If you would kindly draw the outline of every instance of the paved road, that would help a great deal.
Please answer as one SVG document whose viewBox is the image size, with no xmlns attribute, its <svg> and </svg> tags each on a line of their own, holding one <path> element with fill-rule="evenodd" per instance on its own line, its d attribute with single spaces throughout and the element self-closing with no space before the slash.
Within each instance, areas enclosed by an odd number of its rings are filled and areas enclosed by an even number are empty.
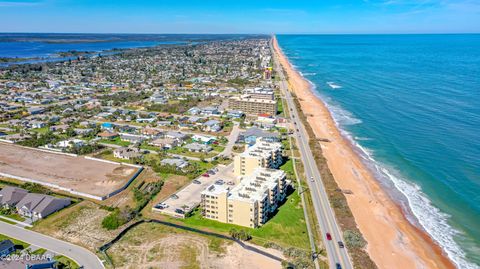
<svg viewBox="0 0 480 269">
<path fill-rule="evenodd" d="M 29 230 L 24 229 L 17 226 L 0 221 L 0 233 L 8 236 L 31 244 L 51 251 L 68 257 L 70 258 L 86 269 L 104 269 L 103 264 L 95 254 L 82 247 L 78 246 Z"/>
<path fill-rule="evenodd" d="M 233 122 L 234 126 L 233 124 L 232 130 L 228 137 L 228 142 L 222 153 L 219 154 L 219 156 L 231 157 L 233 147 L 238 139 L 238 137 L 240 133 L 239 123 L 237 122 Z"/>
<path fill-rule="evenodd" d="M 329 204 L 328 197 L 323 184 L 319 171 L 308 143 L 308 138 L 306 130 L 302 123 L 290 92 L 283 72 L 277 58 L 274 56 L 274 61 L 275 67 L 278 72 L 280 79 L 280 87 L 284 94 L 290 111 L 290 116 L 295 128 L 294 132 L 305 168 L 305 172 L 315 211 L 322 234 L 323 240 L 327 253 L 327 257 L 329 262 L 330 268 L 335 268 L 338 262 L 342 268 L 350 269 L 353 268 L 352 264 L 348 256 L 347 250 L 338 246 L 338 241 L 343 241 L 342 233 L 337 223 L 332 209 Z M 327 240 L 326 235 L 327 232 L 331 234 L 333 240 Z M 313 178 L 313 182 L 309 179 Z"/>
</svg>

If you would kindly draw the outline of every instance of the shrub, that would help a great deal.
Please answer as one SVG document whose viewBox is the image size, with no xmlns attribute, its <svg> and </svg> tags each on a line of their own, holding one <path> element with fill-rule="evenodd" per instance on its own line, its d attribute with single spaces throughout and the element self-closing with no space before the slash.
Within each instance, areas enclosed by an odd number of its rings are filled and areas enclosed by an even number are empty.
<svg viewBox="0 0 480 269">
<path fill-rule="evenodd" d="M 229 233 L 230 233 L 230 237 L 231 236 L 235 239 L 239 240 L 246 241 L 250 240 L 252 238 L 250 234 L 246 231 L 242 229 L 243 230 L 238 231 L 235 229 L 231 229 Z"/>
<path fill-rule="evenodd" d="M 23 184 L 22 187 L 23 188 L 32 193 L 50 194 L 53 193 L 48 189 L 46 188 L 41 185 L 40 184 L 27 182 L 28 183 Z"/>
<path fill-rule="evenodd" d="M 345 229 L 344 236 L 345 242 L 348 248 L 362 248 L 366 245 L 366 241 L 364 240 L 362 236 L 358 231 L 346 230 Z"/>
<path fill-rule="evenodd" d="M 102 227 L 108 230 L 114 230 L 126 223 L 132 219 L 134 215 L 132 211 L 128 206 L 127 208 L 126 208 L 122 210 L 116 209 L 102 220 Z"/>
</svg>

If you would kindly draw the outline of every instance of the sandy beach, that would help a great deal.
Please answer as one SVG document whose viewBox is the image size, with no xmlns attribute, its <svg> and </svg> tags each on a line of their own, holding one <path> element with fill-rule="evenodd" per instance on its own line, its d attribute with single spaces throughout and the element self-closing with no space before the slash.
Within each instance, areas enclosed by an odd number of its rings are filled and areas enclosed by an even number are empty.
<svg viewBox="0 0 480 269">
<path fill-rule="evenodd" d="M 288 76 L 290 88 L 297 96 L 300 102 L 303 113 L 308 116 L 308 122 L 311 126 L 317 138 L 328 138 L 331 142 L 322 144 L 323 153 L 338 185 L 342 189 L 349 189 L 354 193 L 346 196 L 350 208 L 357 224 L 364 237 L 368 243 L 367 250 L 370 256 L 379 268 L 455 268 L 453 264 L 444 254 L 439 246 L 430 238 L 428 234 L 411 224 L 406 218 L 402 210 L 388 195 L 381 187 L 379 183 L 353 150 L 351 144 L 341 135 L 326 106 L 312 91 L 309 83 L 293 68 L 284 55 L 274 37 L 274 48 L 282 65 Z"/>
</svg>

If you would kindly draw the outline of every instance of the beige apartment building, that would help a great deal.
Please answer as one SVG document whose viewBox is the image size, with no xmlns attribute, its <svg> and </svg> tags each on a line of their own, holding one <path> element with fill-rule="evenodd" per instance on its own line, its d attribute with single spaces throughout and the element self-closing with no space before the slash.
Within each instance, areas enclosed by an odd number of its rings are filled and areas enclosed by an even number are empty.
<svg viewBox="0 0 480 269">
<path fill-rule="evenodd" d="M 262 99 L 252 98 L 251 95 L 246 94 L 241 96 L 236 96 L 229 98 L 228 103 L 228 108 L 231 110 L 239 110 L 247 114 L 253 115 L 264 114 L 268 114 L 274 116 L 277 114 L 277 102 L 274 100 Z"/>
<path fill-rule="evenodd" d="M 226 223 L 234 224 L 246 227 L 256 228 L 266 223 L 271 213 L 275 211 L 281 201 L 285 199 L 287 190 L 286 175 L 284 171 L 280 170 L 261 168 L 257 168 L 251 175 L 243 178 L 239 184 L 230 190 L 228 186 L 213 184 L 201 193 L 202 200 L 203 216 L 206 218 Z"/>
<path fill-rule="evenodd" d="M 250 96 L 250 98 L 255 99 L 274 100 L 275 100 L 275 97 L 274 92 L 272 89 L 268 88 L 262 88 L 256 87 L 258 88 L 248 88 L 243 91 L 244 94 Z"/>
<path fill-rule="evenodd" d="M 279 167 L 282 163 L 282 144 L 278 142 L 269 142 L 262 138 L 258 138 L 255 144 L 249 147 L 242 153 L 234 157 L 234 174 L 237 176 L 243 176 L 252 174 L 257 168 L 268 168 L 275 169 Z"/>
</svg>

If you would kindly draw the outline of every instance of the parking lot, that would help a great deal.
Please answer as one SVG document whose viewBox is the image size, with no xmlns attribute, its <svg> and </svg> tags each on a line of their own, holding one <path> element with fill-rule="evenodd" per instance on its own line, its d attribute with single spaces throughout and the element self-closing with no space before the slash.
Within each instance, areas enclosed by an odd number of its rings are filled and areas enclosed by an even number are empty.
<svg viewBox="0 0 480 269">
<path fill-rule="evenodd" d="M 217 166 L 218 171 L 214 174 L 210 174 L 208 177 L 204 176 L 200 176 L 170 197 L 160 202 L 152 208 L 154 211 L 176 217 L 183 218 L 188 213 L 199 205 L 201 201 L 201 192 L 210 185 L 219 180 L 223 180 L 224 184 L 228 184 L 233 187 L 238 183 L 236 178 L 233 174 L 233 162 L 227 166 L 221 165 Z"/>
</svg>

